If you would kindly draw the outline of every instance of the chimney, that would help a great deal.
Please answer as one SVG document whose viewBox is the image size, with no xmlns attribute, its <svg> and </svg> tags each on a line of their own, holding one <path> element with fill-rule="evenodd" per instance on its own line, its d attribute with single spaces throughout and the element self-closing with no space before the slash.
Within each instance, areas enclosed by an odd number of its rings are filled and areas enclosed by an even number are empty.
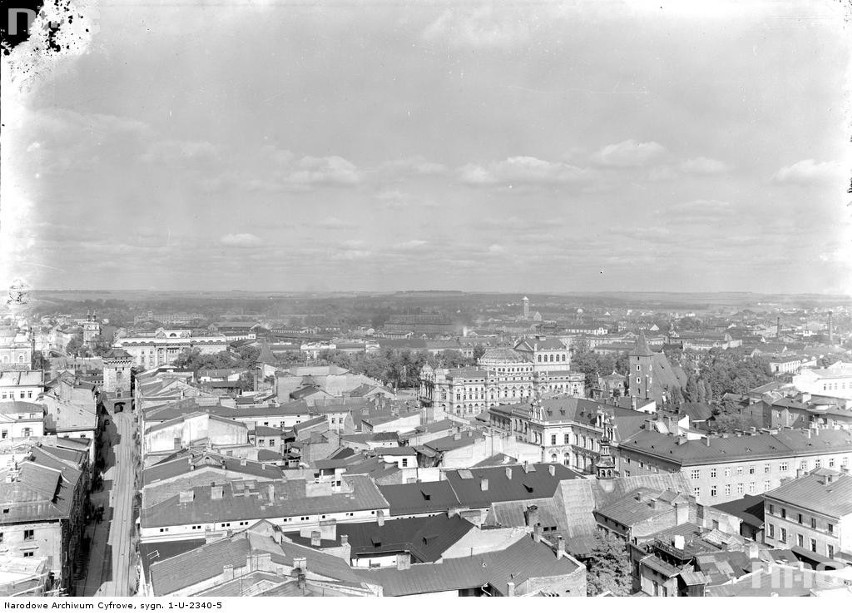
<svg viewBox="0 0 852 613">
<path fill-rule="evenodd" d="M 231 581 L 234 577 L 234 567 L 231 563 L 223 566 L 222 577 L 223 581 Z"/>
<path fill-rule="evenodd" d="M 240 466 L 241 466 L 245 467 L 247 464 L 247 459 L 245 458 L 241 458 L 240 462 Z"/>
<path fill-rule="evenodd" d="M 687 523 L 689 520 L 689 503 L 685 501 L 678 501 L 674 503 L 675 511 L 676 525 L 681 525 Z"/>
<path fill-rule="evenodd" d="M 397 570 L 409 570 L 411 565 L 411 559 L 409 553 L 402 553 L 397 555 L 396 561 L 397 565 Z"/>
<path fill-rule="evenodd" d="M 349 544 L 349 539 L 348 534 L 342 534 L 340 538 L 341 544 L 341 546 L 345 546 Z"/>
<path fill-rule="evenodd" d="M 705 445 L 708 447 L 710 447 L 710 437 L 708 436 L 706 436 L 704 440 L 705 440 Z"/>
<path fill-rule="evenodd" d="M 293 561 L 294 568 L 297 568 L 303 571 L 307 571 L 307 560 L 303 556 L 299 558 L 294 558 Z"/>
<path fill-rule="evenodd" d="M 508 582 L 507 585 L 507 597 L 514 597 L 515 595 L 515 583 L 513 582 Z"/>
<path fill-rule="evenodd" d="M 194 500 L 194 490 L 184 490 L 179 493 L 179 503 L 188 503 Z"/>
<path fill-rule="evenodd" d="M 481 491 L 488 491 L 489 485 L 488 479 L 483 477 L 480 481 L 480 485 Z"/>
<path fill-rule="evenodd" d="M 317 548 L 321 547 L 321 531 L 311 531 L 311 547 Z"/>
<path fill-rule="evenodd" d="M 685 539 L 683 535 L 675 535 L 673 539 L 673 544 L 675 548 L 682 551 L 685 547 Z"/>
<path fill-rule="evenodd" d="M 267 487 L 268 499 L 270 502 L 274 502 L 275 498 L 275 487 L 273 483 L 269 483 Z"/>
<path fill-rule="evenodd" d="M 780 316 L 778 316 L 776 320 L 776 336 L 779 337 L 781 336 L 781 329 Z"/>
<path fill-rule="evenodd" d="M 540 523 L 540 517 L 539 510 L 537 505 L 532 505 L 527 508 L 526 518 L 528 527 L 534 527 Z"/>
<path fill-rule="evenodd" d="M 541 542 L 542 534 L 542 529 L 541 525 L 536 524 L 533 528 L 533 540 L 537 543 Z"/>
<path fill-rule="evenodd" d="M 511 467 L 506 467 L 506 469 L 505 470 L 507 479 L 510 480 L 512 479 L 513 471 Z"/>
<path fill-rule="evenodd" d="M 811 439 L 812 434 L 812 430 L 809 428 L 807 431 L 807 438 L 810 439 Z"/>
<path fill-rule="evenodd" d="M 566 547 L 564 538 L 560 534 L 557 539 L 557 558 L 560 559 L 566 557 Z"/>
<path fill-rule="evenodd" d="M 549 473 L 551 476 L 555 476 L 555 465 L 551 464 L 548 467 Z"/>
<path fill-rule="evenodd" d="M 378 510 L 377 513 L 377 522 L 379 527 L 384 526 L 385 520 L 384 515 L 384 511 L 382 510 Z"/>
<path fill-rule="evenodd" d="M 223 497 L 223 489 L 224 489 L 222 485 L 211 485 L 211 500 L 221 500 Z"/>
</svg>

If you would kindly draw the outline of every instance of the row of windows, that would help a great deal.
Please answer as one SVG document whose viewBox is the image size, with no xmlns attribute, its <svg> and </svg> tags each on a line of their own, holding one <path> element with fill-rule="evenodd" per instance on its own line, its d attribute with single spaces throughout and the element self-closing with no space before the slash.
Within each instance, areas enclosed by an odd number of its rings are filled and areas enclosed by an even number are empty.
<svg viewBox="0 0 852 613">
<path fill-rule="evenodd" d="M 32 432 L 31 428 L 22 428 L 22 436 L 26 438 L 31 436 Z M 0 439 L 7 439 L 8 437 L 9 431 L 4 429 L 0 434 Z"/>
<path fill-rule="evenodd" d="M 832 391 L 840 389 L 845 390 L 846 388 L 846 382 L 839 383 L 835 382 L 833 383 L 829 383 L 823 384 L 823 391 Z M 851 381 L 849 389 L 852 389 L 852 383 Z"/>
<path fill-rule="evenodd" d="M 21 400 L 26 399 L 33 399 L 33 390 L 21 390 L 19 393 L 19 397 Z M 4 391 L 0 397 L 3 400 L 14 400 L 15 396 L 13 391 L 8 393 Z"/>
<path fill-rule="evenodd" d="M 816 517 L 810 517 L 808 522 L 805 521 L 805 516 L 801 513 L 796 513 L 795 518 L 798 524 L 803 525 L 809 522 L 811 529 L 818 529 L 818 521 Z M 783 519 L 787 519 L 787 509 L 783 507 L 778 507 L 779 512 L 778 514 Z M 826 527 L 825 529 L 828 534 L 834 534 L 834 524 L 830 523 L 826 523 Z M 769 504 L 769 515 L 775 515 L 776 508 L 774 504 Z"/>
<path fill-rule="evenodd" d="M 709 494 L 711 498 L 719 496 L 719 487 L 716 485 L 710 485 Z M 742 496 L 744 493 L 746 483 L 737 483 L 735 486 L 737 495 Z M 753 481 L 748 483 L 748 494 L 756 494 L 758 485 Z M 732 495 L 732 484 L 728 483 L 724 485 L 724 496 L 728 497 Z M 763 482 L 763 493 L 772 490 L 771 481 L 767 480 Z M 694 496 L 697 498 L 701 496 L 701 487 L 694 487 L 693 490 Z"/>
<path fill-rule="evenodd" d="M 742 466 L 738 466 L 735 470 L 730 467 L 726 467 L 720 471 L 726 479 L 735 474 L 737 476 L 743 476 L 746 469 Z M 699 469 L 692 469 L 690 472 L 690 478 L 694 480 L 700 479 L 703 472 Z M 713 479 L 717 478 L 720 473 L 719 468 L 709 468 L 709 477 Z M 788 472 L 790 464 L 787 462 L 781 462 L 778 469 L 782 472 Z M 803 470 L 808 470 L 810 465 L 808 460 L 801 460 L 798 467 Z M 749 475 L 753 475 L 757 474 L 759 470 L 756 465 L 750 465 L 747 470 Z M 763 474 L 769 474 L 772 472 L 770 464 L 764 464 L 762 467 Z M 829 468 L 834 468 L 837 460 L 833 457 L 829 457 L 827 463 Z M 818 458 L 814 460 L 814 468 L 822 468 L 822 459 Z M 841 459 L 841 466 L 848 466 L 848 456 Z"/>
<path fill-rule="evenodd" d="M 787 528 L 781 527 L 778 530 L 778 539 L 781 543 L 788 544 Z M 825 550 L 825 555 L 830 558 L 834 558 L 835 552 L 835 546 L 832 544 L 826 544 Z M 776 539 L 776 526 L 770 522 L 767 526 L 767 530 L 769 538 Z M 815 553 L 819 553 L 818 548 L 817 540 L 811 537 L 808 541 L 810 550 Z M 805 547 L 805 535 L 800 533 L 796 535 L 796 544 L 800 547 Z"/>
<path fill-rule="evenodd" d="M 537 362 L 567 362 L 568 360 L 566 354 L 557 354 L 543 355 L 539 354 L 537 357 Z"/>
<path fill-rule="evenodd" d="M 25 529 L 23 539 L 25 541 L 35 541 L 35 534 L 34 529 Z M 0 531 L 0 544 L 4 543 L 4 533 Z"/>
</svg>

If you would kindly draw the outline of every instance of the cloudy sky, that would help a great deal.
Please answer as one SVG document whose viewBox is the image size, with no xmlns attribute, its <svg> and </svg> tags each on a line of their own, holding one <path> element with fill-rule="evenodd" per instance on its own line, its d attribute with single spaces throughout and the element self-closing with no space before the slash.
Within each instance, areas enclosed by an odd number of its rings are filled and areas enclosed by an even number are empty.
<svg viewBox="0 0 852 613">
<path fill-rule="evenodd" d="M 102 4 L 89 0 L 73 25 L 65 23 L 63 51 L 46 58 L 38 55 L 38 36 L 17 50 L 3 74 L 2 282 L 19 277 L 35 288 L 131 289 L 362 290 L 443 289 L 520 292 L 613 290 L 823 292 L 852 293 L 852 227 L 849 202 L 850 34 L 841 3 L 521 2 L 494 4 L 447 2 L 242 2 L 236 7 L 180 1 Z"/>
</svg>

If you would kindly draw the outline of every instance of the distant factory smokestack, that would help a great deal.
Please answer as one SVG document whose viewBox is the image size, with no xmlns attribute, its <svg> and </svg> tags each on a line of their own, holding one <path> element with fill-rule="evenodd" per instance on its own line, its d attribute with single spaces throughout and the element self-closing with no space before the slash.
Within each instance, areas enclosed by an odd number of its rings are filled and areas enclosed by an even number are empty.
<svg viewBox="0 0 852 613">
<path fill-rule="evenodd" d="M 776 337 L 780 337 L 781 335 L 781 327 L 780 316 L 778 316 L 776 322 Z"/>
<path fill-rule="evenodd" d="M 828 343 L 829 345 L 833 345 L 833 322 L 832 318 L 833 316 L 833 312 L 829 310 L 828 315 L 827 325 Z"/>
</svg>

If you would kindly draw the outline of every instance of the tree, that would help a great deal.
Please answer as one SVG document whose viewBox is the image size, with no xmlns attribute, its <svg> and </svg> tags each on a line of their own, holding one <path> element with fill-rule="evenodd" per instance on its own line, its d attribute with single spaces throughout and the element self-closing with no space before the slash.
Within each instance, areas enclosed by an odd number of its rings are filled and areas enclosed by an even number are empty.
<svg viewBox="0 0 852 613">
<path fill-rule="evenodd" d="M 73 336 L 69 341 L 65 348 L 66 353 L 70 356 L 77 356 L 82 346 L 82 339 L 77 336 Z"/>
<path fill-rule="evenodd" d="M 254 377 L 253 373 L 249 371 L 241 374 L 238 381 L 238 385 L 241 392 L 254 391 Z"/>
<path fill-rule="evenodd" d="M 607 591 L 611 592 L 614 596 L 628 596 L 632 591 L 632 570 L 626 542 L 609 533 L 598 532 L 595 536 L 595 541 L 587 561 L 587 596 L 596 596 Z"/>
<path fill-rule="evenodd" d="M 485 354 L 486 348 L 481 344 L 477 344 L 474 348 L 473 353 L 473 357 L 474 361 L 478 362 L 478 360 Z"/>
</svg>

